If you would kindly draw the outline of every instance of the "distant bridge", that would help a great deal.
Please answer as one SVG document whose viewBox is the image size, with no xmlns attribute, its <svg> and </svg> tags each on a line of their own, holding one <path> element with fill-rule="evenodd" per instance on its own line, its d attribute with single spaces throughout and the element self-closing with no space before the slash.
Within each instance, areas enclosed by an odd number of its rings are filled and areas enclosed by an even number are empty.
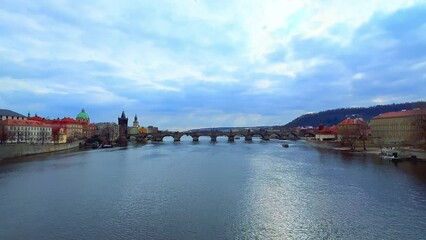
<svg viewBox="0 0 426 240">
<path fill-rule="evenodd" d="M 167 131 L 159 131 L 156 133 L 143 133 L 138 135 L 137 140 L 149 140 L 157 142 L 161 142 L 166 137 L 172 137 L 176 143 L 177 142 L 180 141 L 183 136 L 188 136 L 192 137 L 192 140 L 196 142 L 199 141 L 199 138 L 205 136 L 210 138 L 212 142 L 217 141 L 217 137 L 223 136 L 228 138 L 228 141 L 231 142 L 237 137 L 243 137 L 247 141 L 252 141 L 253 137 L 259 137 L 263 140 L 277 139 L 284 140 L 298 140 L 298 135 L 290 131 L 264 130 L 257 130 L 231 131 L 218 131 L 214 130 L 210 131 L 186 131 L 182 132 L 176 131 L 177 132 Z"/>
</svg>

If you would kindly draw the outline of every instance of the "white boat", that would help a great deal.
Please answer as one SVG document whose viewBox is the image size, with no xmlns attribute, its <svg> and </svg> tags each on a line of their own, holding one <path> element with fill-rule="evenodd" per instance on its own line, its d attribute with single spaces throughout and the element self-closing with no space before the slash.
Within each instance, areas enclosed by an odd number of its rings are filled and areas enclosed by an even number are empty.
<svg viewBox="0 0 426 240">
<path fill-rule="evenodd" d="M 103 144 L 102 143 L 101 148 L 111 148 L 114 146 L 111 144 Z"/>
</svg>

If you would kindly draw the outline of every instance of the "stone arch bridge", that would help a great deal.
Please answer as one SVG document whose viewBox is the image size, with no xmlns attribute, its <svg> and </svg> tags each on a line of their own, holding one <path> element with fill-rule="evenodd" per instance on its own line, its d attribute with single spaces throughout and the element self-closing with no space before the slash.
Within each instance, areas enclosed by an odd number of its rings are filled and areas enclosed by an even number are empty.
<svg viewBox="0 0 426 240">
<path fill-rule="evenodd" d="M 161 142 L 166 137 L 173 137 L 175 142 L 180 141 L 183 136 L 188 136 L 192 137 L 192 140 L 196 142 L 199 141 L 199 138 L 205 136 L 210 137 L 211 141 L 213 142 L 217 141 L 217 137 L 223 136 L 228 138 L 228 141 L 232 142 L 237 137 L 243 137 L 247 141 L 251 141 L 253 137 L 259 137 L 263 140 L 277 139 L 284 140 L 297 140 L 298 136 L 294 132 L 288 131 L 279 131 L 271 130 L 273 131 L 263 130 L 259 130 L 255 131 L 251 130 L 237 131 L 238 132 L 230 131 L 219 131 L 213 130 L 211 131 L 186 131 L 184 132 L 160 131 L 156 133 L 147 133 L 139 134 L 137 138 L 139 140 L 150 140 L 156 142 Z"/>
</svg>

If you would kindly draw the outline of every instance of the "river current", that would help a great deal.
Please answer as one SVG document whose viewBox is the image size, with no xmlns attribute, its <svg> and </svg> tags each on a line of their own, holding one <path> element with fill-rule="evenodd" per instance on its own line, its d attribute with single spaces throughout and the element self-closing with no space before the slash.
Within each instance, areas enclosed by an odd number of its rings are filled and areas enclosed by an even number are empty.
<svg viewBox="0 0 426 240">
<path fill-rule="evenodd" d="M 256 139 L 250 143 L 240 140 L 230 143 L 223 138 L 212 144 L 208 139 L 200 139 L 199 144 L 186 139 L 176 144 L 169 139 L 161 143 L 129 146 L 125 148 L 102 149 L 39 155 L 0 162 L 0 239 L 424 239 L 426 235 L 426 164 L 406 162 L 395 165 L 372 155 L 349 155 L 338 152 L 313 148 L 303 141 L 287 142 L 290 148 L 283 148 L 279 140 L 263 141 Z"/>
</svg>

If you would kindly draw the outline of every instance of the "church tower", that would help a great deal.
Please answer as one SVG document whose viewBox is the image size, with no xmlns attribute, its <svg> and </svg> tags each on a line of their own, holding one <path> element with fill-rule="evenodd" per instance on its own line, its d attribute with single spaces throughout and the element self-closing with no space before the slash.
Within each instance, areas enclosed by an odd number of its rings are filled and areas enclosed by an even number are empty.
<svg viewBox="0 0 426 240">
<path fill-rule="evenodd" d="M 138 120 L 137 115 L 135 115 L 133 123 L 133 127 L 135 128 L 139 128 L 140 127 L 139 124 Z"/>
<path fill-rule="evenodd" d="M 121 117 L 118 118 L 119 132 L 119 136 L 118 143 L 121 145 L 127 145 L 127 141 L 128 131 L 127 127 L 128 125 L 128 117 L 127 119 L 123 110 Z"/>
</svg>

